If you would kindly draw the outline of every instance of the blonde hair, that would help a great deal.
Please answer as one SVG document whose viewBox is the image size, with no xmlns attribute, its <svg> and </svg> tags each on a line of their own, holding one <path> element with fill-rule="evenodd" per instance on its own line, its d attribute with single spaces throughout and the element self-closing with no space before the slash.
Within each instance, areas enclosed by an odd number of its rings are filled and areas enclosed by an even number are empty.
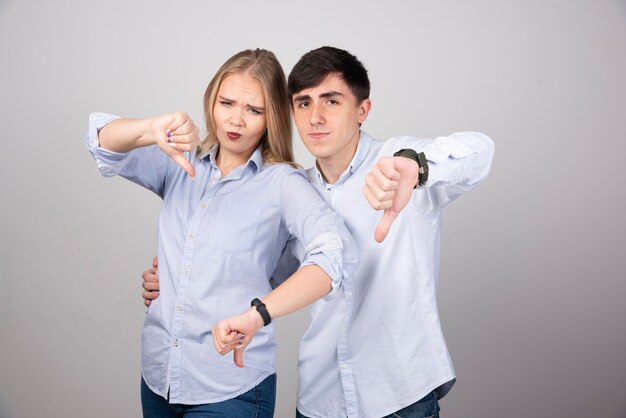
<svg viewBox="0 0 626 418">
<path fill-rule="evenodd" d="M 264 163 L 276 163 L 285 162 L 297 167 L 293 158 L 290 110 L 290 103 L 284 71 L 273 53 L 262 49 L 242 51 L 229 58 L 217 72 L 207 87 L 203 99 L 207 134 L 203 142 L 198 146 L 197 155 L 203 154 L 218 142 L 213 111 L 221 83 L 229 75 L 245 73 L 258 81 L 263 91 L 265 106 L 265 111 L 267 128 L 260 141 Z"/>
</svg>

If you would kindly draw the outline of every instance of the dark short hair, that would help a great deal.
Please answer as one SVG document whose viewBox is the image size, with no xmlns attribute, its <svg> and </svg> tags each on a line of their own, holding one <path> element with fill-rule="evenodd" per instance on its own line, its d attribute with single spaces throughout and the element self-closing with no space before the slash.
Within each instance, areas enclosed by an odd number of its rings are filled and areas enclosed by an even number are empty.
<svg viewBox="0 0 626 418">
<path fill-rule="evenodd" d="M 370 83 L 367 71 L 363 65 L 355 56 L 344 50 L 328 46 L 324 46 L 306 53 L 301 58 L 295 65 L 288 77 L 288 90 L 290 97 L 300 92 L 305 89 L 314 87 L 318 85 L 329 75 L 335 73 L 339 75 L 349 87 L 359 103 L 369 97 L 370 91 Z"/>
</svg>

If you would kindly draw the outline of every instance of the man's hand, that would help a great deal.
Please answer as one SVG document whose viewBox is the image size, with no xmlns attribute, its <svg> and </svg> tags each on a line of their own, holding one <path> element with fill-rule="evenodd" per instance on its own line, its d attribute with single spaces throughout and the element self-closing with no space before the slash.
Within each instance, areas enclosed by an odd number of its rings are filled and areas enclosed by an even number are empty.
<svg viewBox="0 0 626 418">
<path fill-rule="evenodd" d="M 375 230 L 374 235 L 375 240 L 380 243 L 386 238 L 392 223 L 408 203 L 412 195 L 413 190 L 418 181 L 419 167 L 416 161 L 403 157 L 382 157 L 366 177 L 363 193 L 374 210 L 384 210 L 384 213 Z"/>
<path fill-rule="evenodd" d="M 159 289 L 158 266 L 158 257 L 154 257 L 151 268 L 143 272 L 142 277 L 143 281 L 142 286 L 144 290 L 142 293 L 142 297 L 146 306 L 150 305 L 152 300 L 156 299 L 159 295 Z"/>
<path fill-rule="evenodd" d="M 155 140 L 160 149 L 164 152 L 185 170 L 191 177 L 195 177 L 195 171 L 193 166 L 187 159 L 184 154 L 185 151 L 189 152 L 194 150 L 199 145 L 199 130 L 196 126 L 191 118 L 184 112 L 177 112 L 175 113 L 162 115 L 150 119 L 150 126 L 151 134 Z"/>
<path fill-rule="evenodd" d="M 244 313 L 238 316 L 227 318 L 218 322 L 212 329 L 213 342 L 216 350 L 219 354 L 224 355 L 234 350 L 234 362 L 239 368 L 244 368 L 243 357 L 243 352 L 252 340 L 257 331 L 263 327 L 263 321 L 256 309 L 253 307 Z"/>
</svg>

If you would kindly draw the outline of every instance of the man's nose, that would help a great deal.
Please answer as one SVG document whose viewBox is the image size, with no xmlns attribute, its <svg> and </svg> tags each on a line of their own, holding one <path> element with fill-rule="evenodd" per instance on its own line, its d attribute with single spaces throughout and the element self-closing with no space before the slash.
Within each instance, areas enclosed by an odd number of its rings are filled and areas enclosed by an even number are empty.
<svg viewBox="0 0 626 418">
<path fill-rule="evenodd" d="M 325 121 L 322 107 L 320 105 L 312 104 L 310 116 L 310 122 L 312 125 L 323 124 Z"/>
</svg>

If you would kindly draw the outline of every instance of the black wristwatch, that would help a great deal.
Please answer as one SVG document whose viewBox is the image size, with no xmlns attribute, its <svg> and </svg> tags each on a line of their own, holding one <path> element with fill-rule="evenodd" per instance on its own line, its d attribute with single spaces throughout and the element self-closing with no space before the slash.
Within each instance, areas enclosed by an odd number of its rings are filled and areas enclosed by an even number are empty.
<svg viewBox="0 0 626 418">
<path fill-rule="evenodd" d="M 420 187 L 424 185 L 428 179 L 429 168 L 427 160 L 423 152 L 418 153 L 412 149 L 401 149 L 393 154 L 394 158 L 399 156 L 412 159 L 417 162 L 419 168 L 418 181 L 414 188 Z"/>
<path fill-rule="evenodd" d="M 251 306 L 254 306 L 262 318 L 264 323 L 264 327 L 271 323 L 271 318 L 267 310 L 266 305 L 257 298 L 254 298 L 251 302 Z"/>
</svg>

